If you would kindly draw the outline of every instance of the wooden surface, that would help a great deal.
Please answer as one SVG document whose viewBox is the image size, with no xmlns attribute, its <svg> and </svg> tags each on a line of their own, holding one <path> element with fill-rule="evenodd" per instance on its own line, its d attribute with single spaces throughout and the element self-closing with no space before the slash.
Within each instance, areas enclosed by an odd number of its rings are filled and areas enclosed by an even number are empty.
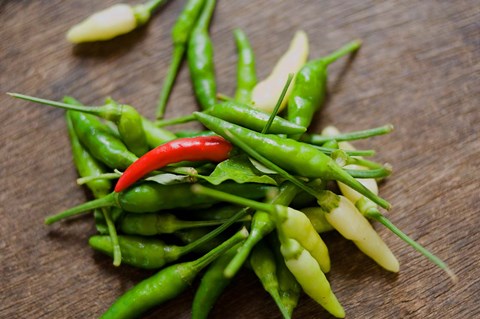
<svg viewBox="0 0 480 319">
<path fill-rule="evenodd" d="M 332 65 L 329 84 L 331 96 L 316 122 L 316 130 L 333 123 L 343 131 L 363 129 L 390 123 L 396 125 L 395 133 L 356 145 L 377 149 L 376 159 L 393 164 L 394 174 L 381 185 L 380 193 L 394 204 L 389 216 L 398 226 L 447 262 L 458 275 L 459 283 L 453 286 L 445 274 L 379 225 L 374 225 L 401 261 L 401 272 L 397 275 L 389 274 L 357 251 L 353 245 L 333 233 L 324 237 L 331 251 L 333 267 L 329 277 L 334 290 L 346 309 L 348 318 L 480 318 L 479 186 L 480 150 L 479 132 L 480 8 L 477 1 L 247 1 L 219 0 L 212 27 L 219 92 L 234 93 L 236 56 L 231 30 L 236 27 L 244 28 L 256 52 L 259 78 L 265 77 L 287 46 L 295 30 L 304 29 L 309 36 L 311 57 L 318 57 L 355 38 L 362 38 L 364 44 L 357 56 L 349 63 L 344 59 Z M 92 219 L 88 216 L 46 227 L 42 222 L 44 216 L 86 201 L 86 193 L 75 184 L 76 173 L 72 164 L 63 111 L 8 98 L 3 92 L 13 91 L 57 100 L 66 94 L 74 95 L 85 103 L 100 104 L 107 95 L 132 105 L 151 118 L 170 55 L 169 31 L 185 1 L 173 0 L 157 13 L 149 25 L 111 42 L 72 46 L 63 39 L 67 28 L 87 15 L 110 5 L 116 1 L 4 0 L 0 3 L 0 149 L 0 217 L 0 318 L 96 318 L 124 291 L 152 273 L 127 267 L 114 268 L 108 258 L 94 252 L 87 246 L 87 238 L 95 232 Z M 243 271 L 221 299 L 212 313 L 212 318 L 281 318 L 273 303 L 250 273 Z M 167 117 L 189 113 L 197 107 L 192 96 L 188 70 L 184 64 L 169 104 Z M 157 308 L 148 318 L 189 318 L 193 290 Z M 304 295 L 295 313 L 295 318 L 330 318 L 323 309 Z"/>
</svg>

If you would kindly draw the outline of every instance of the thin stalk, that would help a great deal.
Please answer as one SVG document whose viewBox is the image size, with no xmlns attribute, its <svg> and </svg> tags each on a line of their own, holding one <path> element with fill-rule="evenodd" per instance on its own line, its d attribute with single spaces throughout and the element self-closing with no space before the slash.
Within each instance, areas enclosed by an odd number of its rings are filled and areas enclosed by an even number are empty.
<svg viewBox="0 0 480 319">
<path fill-rule="evenodd" d="M 268 131 L 273 121 L 276 116 L 284 98 L 293 79 L 294 75 L 293 73 L 290 73 L 285 84 L 274 109 L 273 110 L 267 122 L 261 132 L 262 134 L 266 134 Z"/>
<path fill-rule="evenodd" d="M 373 150 L 341 150 L 344 152 L 348 155 L 351 156 L 373 156 L 375 155 L 375 151 Z M 324 147 L 313 145 L 312 146 L 326 154 L 329 155 L 334 152 L 338 150 L 339 149 Z"/>
<path fill-rule="evenodd" d="M 405 242 L 415 249 L 432 262 L 447 273 L 453 282 L 456 283 L 458 282 L 458 278 L 454 272 L 450 269 L 446 263 L 429 251 L 417 242 L 411 238 L 394 225 L 389 219 L 382 214 L 376 209 L 370 209 L 364 214 L 368 217 L 373 219 L 379 222 Z"/>
<path fill-rule="evenodd" d="M 325 57 L 321 58 L 322 62 L 328 65 L 332 63 L 338 59 L 346 55 L 359 49 L 362 43 L 360 40 L 356 40 L 349 43 Z"/>
<path fill-rule="evenodd" d="M 99 106 L 91 106 L 75 105 L 44 99 L 35 97 L 16 93 L 6 93 L 9 95 L 16 98 L 22 99 L 28 101 L 60 108 L 68 110 L 72 110 L 76 111 L 85 112 L 98 115 L 104 112 Z"/>
<path fill-rule="evenodd" d="M 103 174 L 91 176 L 87 176 L 79 178 L 76 181 L 78 185 L 82 185 L 90 182 L 95 180 L 102 179 L 107 179 L 112 180 L 110 179 L 115 179 L 119 178 L 122 174 L 120 173 L 105 173 Z"/>
<path fill-rule="evenodd" d="M 394 127 L 391 123 L 383 126 L 375 128 L 364 130 L 345 133 L 329 136 L 321 135 L 317 134 L 305 135 L 302 137 L 302 141 L 313 144 L 320 145 L 331 140 L 335 140 L 339 142 L 346 141 L 350 141 L 364 139 L 376 136 L 387 134 L 393 131 Z"/>
<path fill-rule="evenodd" d="M 195 120 L 195 118 L 193 114 L 189 114 L 191 115 L 187 115 L 174 118 L 170 119 L 160 120 L 155 121 L 155 125 L 158 127 L 163 127 L 173 125 L 182 124 L 190 122 Z"/>
<path fill-rule="evenodd" d="M 116 229 L 114 223 L 112 219 L 110 210 L 105 207 L 101 209 L 103 210 L 102 211 L 107 225 L 109 236 L 112 242 L 113 252 L 113 265 L 116 266 L 120 266 L 122 258 L 121 253 L 121 251 L 118 238 Z"/>
<path fill-rule="evenodd" d="M 97 208 L 115 206 L 115 192 L 110 194 L 104 197 L 90 201 L 85 203 L 66 210 L 54 215 L 49 216 L 44 219 L 45 224 L 49 225 L 66 218 L 74 216 L 79 215 L 87 211 Z"/>
<path fill-rule="evenodd" d="M 149 0 L 151 1 L 147 1 L 144 5 L 143 3 L 144 8 L 150 12 L 151 13 L 158 8 L 158 7 L 168 1 L 166 0 Z"/>
<path fill-rule="evenodd" d="M 221 93 L 217 93 L 216 96 L 219 100 L 226 101 L 233 101 L 236 100 L 232 97 Z"/>
<path fill-rule="evenodd" d="M 350 175 L 355 178 L 364 179 L 375 178 L 375 179 L 379 178 L 383 178 L 388 176 L 391 175 L 392 170 L 386 167 L 382 167 L 382 168 L 366 170 L 344 169 L 344 171 L 348 173 Z"/>
</svg>

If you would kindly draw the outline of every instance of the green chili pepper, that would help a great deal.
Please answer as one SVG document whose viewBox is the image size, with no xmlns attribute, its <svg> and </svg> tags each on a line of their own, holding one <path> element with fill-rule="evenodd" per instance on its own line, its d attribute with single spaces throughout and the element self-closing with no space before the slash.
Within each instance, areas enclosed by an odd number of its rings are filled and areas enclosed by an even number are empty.
<svg viewBox="0 0 480 319">
<path fill-rule="evenodd" d="M 293 312 L 297 305 L 302 291 L 302 288 L 288 268 L 285 263 L 285 261 L 280 251 L 281 244 L 276 233 L 271 233 L 267 238 L 273 250 L 274 255 L 276 264 L 276 271 L 278 282 L 278 292 L 280 296 L 283 305 L 289 315 L 292 316 Z"/>
<path fill-rule="evenodd" d="M 178 219 L 175 215 L 166 213 L 160 214 L 128 214 L 124 216 L 120 224 L 120 229 L 127 234 L 149 236 L 161 234 L 170 234 L 183 229 L 211 226 L 223 224 L 226 220 L 193 221 L 182 220 Z"/>
<path fill-rule="evenodd" d="M 100 117 L 113 122 L 117 125 L 121 138 L 127 146 L 129 150 L 137 156 L 141 156 L 148 151 L 148 148 L 140 114 L 131 106 L 124 104 L 120 104 L 116 102 L 111 98 L 107 98 L 105 106 L 94 106 L 72 105 L 54 101 L 38 98 L 20 94 L 10 93 L 11 96 L 33 102 L 70 110 L 96 115 Z"/>
<path fill-rule="evenodd" d="M 177 137 L 178 138 L 191 137 L 206 136 L 215 135 L 215 133 L 211 131 L 207 130 L 199 131 L 195 131 L 186 130 L 182 131 L 178 131 L 174 133 Z"/>
<path fill-rule="evenodd" d="M 67 111 L 66 114 L 67 129 L 69 134 L 71 144 L 74 163 L 80 176 L 81 177 L 102 175 L 105 171 L 105 167 L 94 158 L 83 146 L 77 136 L 74 128 L 72 118 L 74 111 Z M 113 244 L 114 258 L 113 263 L 115 266 L 119 266 L 121 262 L 121 252 L 114 223 L 112 220 L 110 210 L 104 207 L 101 211 L 106 227 Z M 111 187 L 110 181 L 105 179 L 96 179 L 87 183 L 87 187 L 91 190 L 95 198 L 101 198 L 109 194 Z M 81 103 L 72 98 L 65 98 L 65 102 L 74 105 Z"/>
<path fill-rule="evenodd" d="M 212 106 L 203 112 L 205 113 L 239 125 L 260 132 L 268 122 L 271 115 L 269 114 L 236 101 L 226 101 Z M 292 123 L 278 116 L 275 116 L 269 128 L 269 133 L 276 134 L 294 134 L 306 132 L 306 128 Z M 180 124 L 196 120 L 194 113 L 189 115 L 167 120 L 157 121 L 156 124 L 163 127 L 169 125 Z"/>
<path fill-rule="evenodd" d="M 197 99 L 202 109 L 207 109 L 216 103 L 216 87 L 213 54 L 213 46 L 208 31 L 209 24 L 216 4 L 216 0 L 207 0 L 201 14 L 193 29 L 188 42 L 188 48 L 187 52 L 189 68 L 194 92 Z"/>
<path fill-rule="evenodd" d="M 329 141 L 334 140 L 338 142 L 349 141 L 363 139 L 380 135 L 387 134 L 393 131 L 394 128 L 392 124 L 388 124 L 383 126 L 365 130 L 351 132 L 345 133 L 336 132 L 336 134 L 324 134 L 326 133 L 318 134 L 304 134 L 301 139 L 304 142 L 317 145 L 321 145 Z"/>
<path fill-rule="evenodd" d="M 232 278 L 225 277 L 223 274 L 225 268 L 236 253 L 239 246 L 239 243 L 231 248 L 223 255 L 213 262 L 207 269 L 202 277 L 195 294 L 192 306 L 192 313 L 191 315 L 192 319 L 206 319 L 209 313 L 222 293 L 232 280 Z"/>
<path fill-rule="evenodd" d="M 171 34 L 173 45 L 173 51 L 170 65 L 163 83 L 157 106 L 156 116 L 158 120 L 163 117 L 169 97 L 185 52 L 189 38 L 206 0 L 188 0 L 184 8 L 178 17 L 172 30 Z"/>
<path fill-rule="evenodd" d="M 199 237 L 185 246 L 168 245 L 164 242 L 158 239 L 147 238 L 138 236 L 119 236 L 119 241 L 122 252 L 122 261 L 136 267 L 150 269 L 160 268 L 166 264 L 176 260 L 188 253 L 197 251 L 200 247 L 213 242 L 214 245 L 212 249 L 220 245 L 224 240 L 217 240 L 218 236 L 247 213 L 247 209 L 239 210 L 224 223 L 213 230 L 205 232 Z M 112 256 L 113 252 L 113 247 L 111 239 L 106 236 L 92 236 L 89 240 L 89 244 L 96 250 L 100 251 L 108 255 Z"/>
<path fill-rule="evenodd" d="M 339 58 L 358 49 L 361 45 L 361 41 L 353 41 L 328 56 L 306 63 L 301 69 L 296 76 L 296 80 L 288 101 L 287 116 L 288 120 L 301 126 L 308 127 L 310 124 L 314 114 L 323 104 L 326 96 L 327 86 L 327 68 L 329 64 L 335 61 Z"/>
<path fill-rule="evenodd" d="M 245 239 L 248 234 L 247 230 L 244 228 L 221 245 L 195 261 L 185 262 L 167 267 L 151 277 L 146 279 L 135 286 L 115 301 L 113 305 L 100 317 L 104 319 L 112 318 L 117 319 L 138 317 L 146 311 L 165 302 L 175 297 L 188 288 L 194 279 L 200 271 L 239 242 Z"/>
<path fill-rule="evenodd" d="M 237 86 L 235 94 L 235 100 L 242 103 L 250 103 L 252 91 L 257 83 L 257 79 L 255 65 L 255 58 L 253 50 L 245 33 L 240 29 L 235 29 L 233 32 L 238 52 L 237 75 Z"/>
<path fill-rule="evenodd" d="M 225 277 L 233 277 L 241 267 L 256 244 L 266 235 L 275 229 L 275 224 L 267 211 L 257 210 L 253 216 L 249 236 L 239 249 L 237 255 L 232 260 L 225 270 Z M 277 194 L 270 202 L 274 204 L 287 205 L 291 202 L 298 192 L 298 188 L 294 185 L 290 183 L 284 183 Z"/>
<path fill-rule="evenodd" d="M 276 264 L 274 254 L 264 242 L 260 241 L 254 248 L 251 253 L 249 261 L 252 268 L 254 272 L 260 280 L 264 288 L 271 296 L 274 300 L 282 314 L 284 318 L 290 318 L 289 314 L 282 302 L 279 293 L 279 288 L 276 270 Z"/>
<path fill-rule="evenodd" d="M 228 140 L 232 141 L 231 135 L 233 135 L 247 145 L 252 148 L 261 155 L 269 159 L 270 161 L 284 169 L 294 172 L 299 175 L 306 177 L 340 181 L 349 186 L 370 199 L 382 207 L 388 209 L 391 205 L 386 201 L 366 188 L 354 178 L 344 171 L 334 160 L 312 146 L 304 143 L 270 134 L 261 134 L 211 116 L 200 112 L 194 112 L 197 119 L 208 128 Z"/>
<path fill-rule="evenodd" d="M 119 193 L 113 192 L 103 198 L 97 199 L 87 202 L 66 210 L 55 215 L 50 216 L 45 219 L 45 224 L 51 224 L 68 217 L 74 216 L 95 208 L 115 206 L 132 213 L 146 213 L 175 208 L 209 205 L 218 202 L 208 197 L 203 196 L 192 193 L 191 184 L 183 184 L 163 185 L 153 182 L 145 182 Z M 241 184 L 225 182 L 217 186 L 213 186 L 213 188 L 220 189 L 228 193 L 234 193 L 244 197 L 255 198 L 262 198 L 271 187 L 263 184 Z"/>
</svg>

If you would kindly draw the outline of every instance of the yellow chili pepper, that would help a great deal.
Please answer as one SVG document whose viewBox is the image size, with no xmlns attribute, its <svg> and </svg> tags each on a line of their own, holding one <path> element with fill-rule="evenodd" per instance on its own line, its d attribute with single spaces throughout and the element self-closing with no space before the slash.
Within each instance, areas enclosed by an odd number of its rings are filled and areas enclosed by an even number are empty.
<svg viewBox="0 0 480 319">
<path fill-rule="evenodd" d="M 260 82 L 253 88 L 252 95 L 252 106 L 266 112 L 271 113 L 275 107 L 278 99 L 282 91 L 290 73 L 296 74 L 306 62 L 308 57 L 308 39 L 306 33 L 303 31 L 298 31 L 295 35 L 288 49 L 277 63 L 269 76 L 264 80 Z M 294 78 L 288 90 L 283 99 L 278 112 L 280 112 L 285 106 L 293 86 Z"/>
</svg>

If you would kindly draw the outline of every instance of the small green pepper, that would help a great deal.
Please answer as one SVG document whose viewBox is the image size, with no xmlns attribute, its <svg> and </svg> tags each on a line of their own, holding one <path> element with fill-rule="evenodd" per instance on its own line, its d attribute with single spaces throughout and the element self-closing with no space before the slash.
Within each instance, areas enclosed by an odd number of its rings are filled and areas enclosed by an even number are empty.
<svg viewBox="0 0 480 319">
<path fill-rule="evenodd" d="M 255 67 L 255 58 L 253 50 L 245 33 L 240 29 L 235 29 L 233 32 L 238 52 L 237 75 L 237 86 L 234 99 L 241 103 L 247 103 L 251 102 L 251 97 L 253 89 L 257 83 L 257 79 Z"/>
</svg>

